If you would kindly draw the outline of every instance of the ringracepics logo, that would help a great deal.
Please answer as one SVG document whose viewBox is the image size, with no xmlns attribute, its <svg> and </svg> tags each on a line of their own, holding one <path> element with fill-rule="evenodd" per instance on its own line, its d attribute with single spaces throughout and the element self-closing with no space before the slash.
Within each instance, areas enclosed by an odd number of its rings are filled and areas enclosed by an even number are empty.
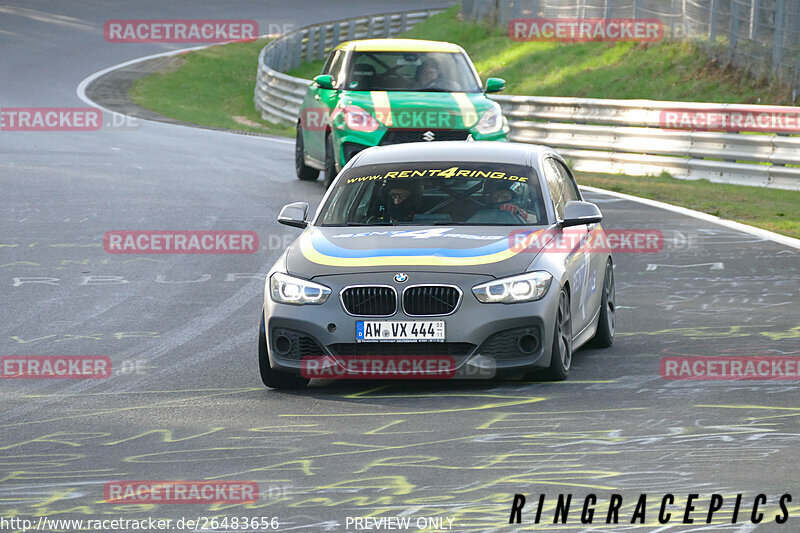
<svg viewBox="0 0 800 533">
<path fill-rule="evenodd" d="M 510 39 L 516 41 L 559 42 L 577 43 L 582 42 L 660 42 L 664 37 L 664 24 L 660 19 L 618 18 L 576 18 L 572 19 L 564 18 L 528 18 L 526 19 L 514 19 L 509 22 L 508 31 Z"/>
<path fill-rule="evenodd" d="M 0 363 L 0 378 L 5 379 L 101 379 L 110 377 L 112 368 L 110 357 L 104 356 L 89 356 L 85 355 L 61 356 L 26 355 L 24 356 L 2 356 Z"/>
<path fill-rule="evenodd" d="M 112 481 L 104 484 L 104 499 L 106 503 L 121 504 L 199 504 L 222 503 L 255 503 L 259 498 L 259 489 L 258 484 L 252 481 L 180 481 L 176 480 L 156 481 Z"/>
<path fill-rule="evenodd" d="M 0 131 L 5 132 L 38 131 L 97 131 L 103 128 L 138 128 L 140 122 L 133 117 L 112 113 L 106 118 L 100 110 L 90 107 L 1 107 L 0 112 Z"/>
<path fill-rule="evenodd" d="M 612 493 L 607 499 L 590 493 L 583 498 L 569 494 L 560 494 L 556 497 L 540 494 L 526 514 L 529 521 L 535 524 L 543 523 L 562 524 L 652 524 L 671 525 L 701 523 L 709 524 L 768 523 L 785 524 L 790 517 L 792 494 L 784 494 L 769 499 L 766 494 L 759 494 L 751 498 L 743 494 L 727 495 L 715 493 L 707 497 L 695 492 L 685 495 L 667 494 L 659 495 L 641 494 L 636 498 Z M 522 515 L 526 502 L 526 495 L 517 493 L 513 496 L 509 524 L 524 523 Z"/>
<path fill-rule="evenodd" d="M 631 229 L 619 230 L 612 229 L 608 230 L 597 228 L 588 234 L 584 228 L 574 227 L 562 229 L 550 229 L 538 231 L 524 230 L 513 230 L 509 236 L 509 248 L 519 253 L 573 253 L 577 252 L 590 253 L 654 253 L 661 252 L 664 248 L 664 236 L 660 230 L 635 230 Z"/>
<path fill-rule="evenodd" d="M 206 231 L 202 230 L 192 231 L 147 231 L 125 230 L 123 231 L 109 231 L 104 234 L 103 243 L 105 251 L 112 254 L 248 254 L 255 253 L 259 247 L 258 233 L 251 231 Z"/>
<path fill-rule="evenodd" d="M 742 131 L 788 133 L 800 133 L 800 112 L 795 108 L 763 107 L 753 108 L 743 108 L 727 107 L 723 109 L 717 108 L 672 109 L 660 111 L 660 127 L 666 129 L 737 132 Z"/>
<path fill-rule="evenodd" d="M 259 34 L 258 23 L 254 20 L 176 20 L 170 19 L 132 20 L 107 20 L 104 25 L 104 37 L 106 41 L 113 43 L 219 43 L 231 41 L 255 39 Z"/>
</svg>

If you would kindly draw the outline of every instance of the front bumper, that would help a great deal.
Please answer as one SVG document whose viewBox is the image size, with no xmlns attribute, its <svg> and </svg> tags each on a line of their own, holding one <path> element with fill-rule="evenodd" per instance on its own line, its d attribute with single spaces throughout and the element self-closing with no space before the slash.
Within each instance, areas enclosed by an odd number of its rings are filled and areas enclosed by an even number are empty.
<svg viewBox="0 0 800 533">
<path fill-rule="evenodd" d="M 471 135 L 473 140 L 480 141 L 507 141 L 507 127 L 490 134 L 480 134 L 474 128 L 457 130 L 418 129 L 388 128 L 382 126 L 377 130 L 370 133 L 352 130 L 346 128 L 334 129 L 332 136 L 333 143 L 337 156 L 340 169 L 355 155 L 366 148 L 406 142 L 422 142 L 427 141 L 421 136 L 430 130 L 434 135 L 433 143 L 439 140 L 465 140 Z"/>
<path fill-rule="evenodd" d="M 408 316 L 400 304 L 394 315 L 382 317 L 351 316 L 345 311 L 338 295 L 341 290 L 350 285 L 392 285 L 401 293 L 405 285 L 392 281 L 395 272 L 372 273 L 367 275 L 339 275 L 318 277 L 314 280 L 332 288 L 332 296 L 322 305 L 295 306 L 275 303 L 267 296 L 264 306 L 268 352 L 272 368 L 300 374 L 305 360 L 322 357 L 339 365 L 351 377 L 357 377 L 360 372 L 347 365 L 347 357 L 411 358 L 447 356 L 455 365 L 455 378 L 489 377 L 507 370 L 530 370 L 549 366 L 559 292 L 555 281 L 543 299 L 534 302 L 511 304 L 482 304 L 471 293 L 472 286 L 492 278 L 470 274 L 436 273 L 408 271 L 412 283 L 457 285 L 464 294 L 453 314 L 442 316 Z M 384 342 L 380 343 L 355 343 L 356 323 L 360 320 L 444 320 L 446 339 L 444 343 L 423 342 L 419 343 Z"/>
</svg>

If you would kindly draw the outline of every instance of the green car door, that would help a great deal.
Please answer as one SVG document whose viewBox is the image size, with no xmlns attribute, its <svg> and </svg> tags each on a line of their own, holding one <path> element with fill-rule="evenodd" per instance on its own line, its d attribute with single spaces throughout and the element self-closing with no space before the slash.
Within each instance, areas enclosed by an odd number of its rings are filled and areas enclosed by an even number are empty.
<svg viewBox="0 0 800 533">
<path fill-rule="evenodd" d="M 306 155 L 318 165 L 324 164 L 325 156 L 325 134 L 330 125 L 330 114 L 336 105 L 339 97 L 339 80 L 346 54 L 346 50 L 333 50 L 330 55 L 321 73 L 310 86 L 305 95 L 300 118 Z M 330 76 L 329 80 L 326 76 Z"/>
</svg>

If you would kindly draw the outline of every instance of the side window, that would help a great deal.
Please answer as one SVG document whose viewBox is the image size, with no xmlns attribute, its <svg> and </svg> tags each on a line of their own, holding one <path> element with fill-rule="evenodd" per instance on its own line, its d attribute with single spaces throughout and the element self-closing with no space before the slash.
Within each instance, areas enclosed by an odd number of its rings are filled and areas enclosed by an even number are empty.
<svg viewBox="0 0 800 533">
<path fill-rule="evenodd" d="M 326 61 L 320 74 L 330 74 L 330 68 L 332 64 L 334 59 L 341 51 L 335 50 L 330 53 Z"/>
<path fill-rule="evenodd" d="M 342 68 L 346 54 L 341 50 L 336 50 L 329 65 L 327 65 L 327 69 L 324 73 L 332 76 L 334 88 L 339 86 L 342 73 Z"/>
<path fill-rule="evenodd" d="M 552 158 L 547 157 L 544 161 L 544 169 L 545 177 L 553 203 L 557 218 L 563 221 L 564 209 L 565 205 L 568 200 L 566 196 L 565 186 L 559 170 Z"/>
<path fill-rule="evenodd" d="M 568 169 L 561 161 L 553 160 L 555 165 L 558 170 L 561 177 L 565 184 L 565 190 L 569 193 L 565 201 L 570 201 L 574 200 L 579 201 L 581 200 L 581 196 L 574 178 Z"/>
</svg>

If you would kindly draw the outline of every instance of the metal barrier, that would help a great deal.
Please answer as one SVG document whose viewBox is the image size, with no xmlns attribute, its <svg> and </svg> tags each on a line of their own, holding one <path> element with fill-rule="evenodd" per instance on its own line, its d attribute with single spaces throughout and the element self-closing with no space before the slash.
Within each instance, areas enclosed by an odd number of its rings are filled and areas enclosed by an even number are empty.
<svg viewBox="0 0 800 533">
<path fill-rule="evenodd" d="M 442 9 L 430 9 L 421 11 L 403 12 L 359 17 L 306 26 L 277 38 L 269 43 L 260 53 L 254 101 L 256 108 L 265 120 L 278 123 L 295 123 L 306 90 L 311 81 L 293 77 L 282 73 L 299 66 L 302 62 L 324 59 L 333 48 L 341 42 L 357 39 L 388 37 L 408 30 L 418 23 Z"/>
<path fill-rule="evenodd" d="M 788 107 L 653 101 L 647 100 L 615 100 L 551 97 L 495 96 L 509 120 L 511 128 L 510 141 L 551 145 L 572 161 L 573 168 L 583 171 L 637 175 L 658 174 L 664 170 L 676 178 L 703 179 L 718 182 L 800 190 L 800 147 L 800 137 L 774 134 L 726 133 L 663 128 L 663 112 L 681 111 L 721 115 L 733 111 L 754 116 L 771 113 L 800 117 L 800 109 Z"/>
<path fill-rule="evenodd" d="M 677 110 L 723 113 L 733 110 L 755 114 L 769 112 L 800 115 L 800 109 L 787 107 L 652 101 L 648 100 L 617 100 L 555 97 L 493 96 L 509 120 L 511 141 L 549 145 L 557 149 L 580 171 L 640 175 L 657 175 L 664 171 L 677 178 L 690 179 L 706 179 L 715 182 L 800 190 L 800 137 L 774 134 L 724 133 L 663 128 L 662 113 Z M 321 59 L 340 42 L 353 39 L 388 36 L 403 32 L 439 10 L 399 13 L 349 19 L 305 27 L 278 38 L 266 46 L 260 54 L 254 104 L 266 121 L 295 124 L 309 80 L 292 77 L 281 72 L 297 67 L 303 61 Z"/>
</svg>

